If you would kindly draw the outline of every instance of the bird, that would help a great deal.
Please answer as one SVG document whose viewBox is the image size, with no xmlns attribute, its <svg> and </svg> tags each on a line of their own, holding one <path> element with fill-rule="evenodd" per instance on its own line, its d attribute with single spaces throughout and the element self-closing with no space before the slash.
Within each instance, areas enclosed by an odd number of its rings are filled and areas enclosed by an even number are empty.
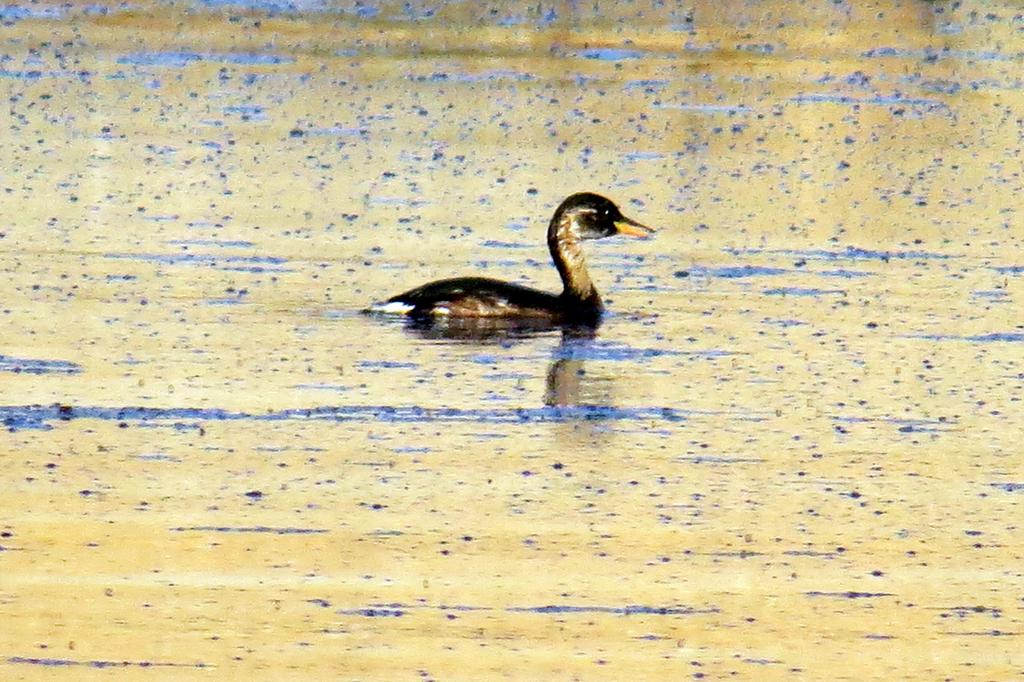
<svg viewBox="0 0 1024 682">
<path fill-rule="evenodd" d="M 366 313 L 401 315 L 420 321 L 465 319 L 470 320 L 497 319 L 532 321 L 555 324 L 597 324 L 604 310 L 603 301 L 587 271 L 582 245 L 583 241 L 620 235 L 647 238 L 653 234 L 653 229 L 625 216 L 611 200 L 590 191 L 570 195 L 556 209 L 547 229 L 547 245 L 563 284 L 563 291 L 558 295 L 508 282 L 484 277 L 463 277 L 434 281 L 391 297 L 366 309 Z"/>
</svg>

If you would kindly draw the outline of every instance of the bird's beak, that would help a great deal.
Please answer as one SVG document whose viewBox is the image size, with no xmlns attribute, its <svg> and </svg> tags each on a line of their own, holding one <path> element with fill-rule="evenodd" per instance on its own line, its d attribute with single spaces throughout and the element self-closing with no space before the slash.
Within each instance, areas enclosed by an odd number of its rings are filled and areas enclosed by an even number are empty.
<svg viewBox="0 0 1024 682">
<path fill-rule="evenodd" d="M 635 221 L 629 218 L 623 216 L 614 222 L 617 232 L 621 234 L 639 238 L 648 238 L 653 234 L 654 230 Z"/>
</svg>

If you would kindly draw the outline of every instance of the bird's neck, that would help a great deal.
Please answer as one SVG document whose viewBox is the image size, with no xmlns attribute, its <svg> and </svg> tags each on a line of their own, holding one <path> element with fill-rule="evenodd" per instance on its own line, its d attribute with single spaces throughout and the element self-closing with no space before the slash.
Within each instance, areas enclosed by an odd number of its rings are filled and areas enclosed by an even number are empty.
<svg viewBox="0 0 1024 682">
<path fill-rule="evenodd" d="M 602 306 L 601 298 L 588 274 L 581 241 L 573 229 L 570 218 L 556 213 L 550 224 L 547 237 L 549 249 L 556 267 L 561 277 L 564 287 L 562 296 L 576 301 L 585 302 L 598 308 Z"/>
</svg>

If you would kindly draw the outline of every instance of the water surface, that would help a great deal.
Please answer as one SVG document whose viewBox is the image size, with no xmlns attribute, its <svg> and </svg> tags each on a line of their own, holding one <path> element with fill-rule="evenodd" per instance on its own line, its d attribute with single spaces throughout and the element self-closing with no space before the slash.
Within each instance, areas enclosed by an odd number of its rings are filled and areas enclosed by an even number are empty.
<svg viewBox="0 0 1024 682">
<path fill-rule="evenodd" d="M 1012 4 L 910 2 L 887 6 L 699 3 L 685 7 L 443 3 L 198 2 L 175 6 L 10 6 L 0 10 L 6 45 L 0 81 L 11 115 L 0 146 L 5 218 L 0 228 L 0 407 L 4 500 L 0 505 L 0 616 L 3 677 L 42 680 L 63 669 L 112 676 L 425 679 L 1012 679 L 1024 670 L 1019 538 L 1024 260 L 1020 215 L 1021 20 Z M 596 331 L 463 326 L 426 328 L 360 315 L 365 305 L 431 279 L 474 273 L 554 290 L 559 286 L 542 238 L 551 212 L 567 194 L 597 190 L 659 233 L 652 241 L 609 240 L 589 247 L 589 265 L 610 312 Z"/>
</svg>

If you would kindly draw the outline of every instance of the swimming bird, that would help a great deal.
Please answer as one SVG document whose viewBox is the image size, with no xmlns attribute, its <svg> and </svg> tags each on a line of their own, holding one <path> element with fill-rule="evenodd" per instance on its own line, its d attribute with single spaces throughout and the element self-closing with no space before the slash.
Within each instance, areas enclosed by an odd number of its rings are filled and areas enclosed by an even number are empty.
<svg viewBox="0 0 1024 682">
<path fill-rule="evenodd" d="M 582 241 L 609 237 L 620 234 L 643 238 L 649 237 L 653 230 L 625 216 L 611 200 L 594 193 L 585 192 L 571 195 L 560 204 L 550 221 L 547 233 L 547 244 L 563 284 L 562 294 L 553 294 L 511 283 L 485 277 L 464 277 L 435 281 L 394 296 L 384 302 L 375 304 L 364 312 L 399 314 L 422 320 L 441 318 L 483 318 L 532 319 L 554 323 L 573 323 L 596 324 L 604 309 L 603 302 L 587 271 L 582 245 Z"/>
</svg>

